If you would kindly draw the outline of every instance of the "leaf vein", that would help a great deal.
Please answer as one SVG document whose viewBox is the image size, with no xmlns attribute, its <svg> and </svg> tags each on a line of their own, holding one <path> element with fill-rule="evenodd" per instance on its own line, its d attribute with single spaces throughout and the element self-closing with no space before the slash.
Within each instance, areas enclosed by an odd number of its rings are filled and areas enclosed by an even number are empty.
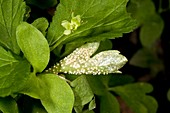
<svg viewBox="0 0 170 113">
<path fill-rule="evenodd" d="M 7 26 L 4 16 L 4 12 L 2 8 L 2 6 L 1 8 L 2 16 L 4 23 L 4 25 L 9 36 L 10 38 L 11 36 Z M 3 0 L 1 2 L 1 6 L 3 5 Z"/>
</svg>

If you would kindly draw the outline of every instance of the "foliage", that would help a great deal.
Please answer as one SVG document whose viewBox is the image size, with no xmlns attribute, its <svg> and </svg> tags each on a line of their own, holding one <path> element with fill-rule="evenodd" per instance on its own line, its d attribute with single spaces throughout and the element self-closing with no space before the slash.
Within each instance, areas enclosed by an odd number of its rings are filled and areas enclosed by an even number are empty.
<svg viewBox="0 0 170 113">
<path fill-rule="evenodd" d="M 113 48 L 111 40 L 116 38 L 123 37 L 124 33 L 129 33 L 138 28 L 140 28 L 140 40 L 143 47 L 142 49 L 138 51 L 130 61 L 131 64 L 145 68 L 151 68 L 158 63 L 162 64 L 162 63 L 159 58 L 155 57 L 155 53 L 151 53 L 155 43 L 159 38 L 162 32 L 164 26 L 163 21 L 160 16 L 155 10 L 155 6 L 151 0 L 92 0 L 63 0 L 59 1 L 55 0 L 50 0 L 39 4 L 38 0 L 0 0 L 0 112 L 7 113 L 34 113 L 38 112 L 45 113 L 92 113 L 96 112 L 105 113 L 119 113 L 122 111 L 119 99 L 120 97 L 134 113 L 156 113 L 158 106 L 156 99 L 146 94 L 151 92 L 153 89 L 152 85 L 145 83 L 135 83 L 133 77 L 128 75 L 122 75 L 119 69 L 123 67 L 127 61 L 126 57 L 120 54 L 119 50 L 109 50 Z M 29 13 L 26 4 L 30 4 L 43 10 L 54 6 L 56 10 L 50 23 L 50 19 L 43 17 L 35 19 L 30 22 L 28 17 Z M 32 102 L 33 104 L 26 103 L 27 108 L 21 104 L 25 98 L 27 102 Z"/>
<path fill-rule="evenodd" d="M 152 0 L 131 0 L 130 3 L 130 5 L 128 7 L 128 11 L 132 13 L 132 16 L 138 20 L 138 26 L 140 27 L 140 31 L 139 36 L 141 44 L 143 48 L 139 49 L 130 61 L 130 64 L 144 68 L 151 68 L 151 72 L 153 76 L 154 76 L 163 69 L 163 64 L 161 60 L 157 56 L 156 45 L 156 44 L 160 37 L 162 33 L 164 27 L 164 23 L 161 17 L 156 10 L 154 4 Z M 155 68 L 156 67 L 158 68 Z"/>
</svg>

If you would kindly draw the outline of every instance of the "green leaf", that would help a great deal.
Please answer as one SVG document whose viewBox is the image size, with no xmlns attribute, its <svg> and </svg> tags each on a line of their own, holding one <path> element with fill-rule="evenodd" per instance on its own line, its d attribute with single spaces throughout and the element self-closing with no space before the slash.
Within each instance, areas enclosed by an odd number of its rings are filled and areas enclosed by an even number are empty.
<svg viewBox="0 0 170 113">
<path fill-rule="evenodd" d="M 162 19 L 159 15 L 155 14 L 153 15 L 152 15 L 150 20 L 146 21 L 145 23 L 141 28 L 140 34 L 140 38 L 141 44 L 145 47 L 150 47 L 154 45 L 157 40 L 158 39 L 159 39 L 162 33 L 164 27 L 164 23 Z"/>
<path fill-rule="evenodd" d="M 60 59 L 60 58 L 64 56 L 61 56 L 61 55 L 63 51 L 63 45 L 61 45 L 59 46 L 52 51 L 55 55 L 56 57 Z M 68 48 L 67 47 L 67 49 L 68 49 Z M 65 49 L 65 51 L 66 51 L 66 50 Z"/>
<path fill-rule="evenodd" d="M 74 92 L 75 96 L 74 111 L 75 109 L 76 113 L 85 113 L 92 112 L 92 111 L 96 106 L 94 95 L 92 90 L 90 86 L 88 81 L 87 80 L 87 76 L 83 75 L 81 75 L 81 76 L 77 78 L 73 81 L 71 82 L 71 86 L 74 88 L 72 88 Z M 85 110 L 84 105 L 87 105 L 88 103 L 88 109 Z"/>
<path fill-rule="evenodd" d="M 94 110 L 92 109 L 96 108 L 96 106 L 95 97 L 94 99 L 90 101 L 88 108 L 89 111 Z"/>
<path fill-rule="evenodd" d="M 157 59 L 152 50 L 145 48 L 138 50 L 133 56 L 130 61 L 130 64 L 136 66 L 144 68 L 150 68 L 151 64 L 158 62 L 157 61 Z"/>
<path fill-rule="evenodd" d="M 124 75 L 120 74 L 122 75 L 119 74 L 117 75 L 111 76 L 109 80 L 109 84 L 108 82 L 109 86 L 110 87 L 114 87 L 119 85 L 123 85 L 134 82 L 134 78 L 130 75 Z"/>
<path fill-rule="evenodd" d="M 123 86 L 119 86 L 111 88 L 109 89 L 112 91 L 113 91 L 119 95 L 134 112 L 135 113 L 156 113 L 158 106 L 158 105 L 156 101 L 153 97 L 145 95 L 147 94 L 145 93 L 150 93 L 153 89 L 153 88 L 150 84 L 144 83 L 136 83 L 132 84 L 128 84 Z"/>
<path fill-rule="evenodd" d="M 34 69 L 34 72 L 42 72 L 44 70 L 48 63 L 49 62 L 50 52 L 48 43 L 46 39 L 41 32 L 32 25 L 25 22 L 22 22 L 17 28 L 17 41 L 19 46 L 24 54 L 24 55 L 27 59 L 32 65 Z"/>
<path fill-rule="evenodd" d="M 49 96 L 48 98 L 47 95 L 44 95 L 41 100 L 41 101 L 43 105 L 49 113 L 71 113 L 73 106 L 74 100 L 74 96 L 72 91 L 69 85 L 64 80 L 57 76 L 52 74 L 48 74 L 44 75 L 41 75 L 40 78 L 45 84 L 47 84 L 48 91 L 46 88 L 46 94 L 50 95 Z"/>
<path fill-rule="evenodd" d="M 76 99 L 75 101 L 75 105 L 73 106 L 83 106 L 91 101 L 94 96 L 94 95 L 87 80 L 85 75 L 83 75 L 79 77 L 72 82 L 71 83 L 72 88 L 73 86 L 73 90 L 75 94 Z"/>
<path fill-rule="evenodd" d="M 130 0 L 128 7 L 128 11 L 132 13 L 132 15 L 138 22 L 141 27 L 140 36 L 140 40 L 143 46 L 146 47 L 151 47 L 155 42 L 158 38 L 160 38 L 162 32 L 164 27 L 164 23 L 160 15 L 159 16 L 156 12 L 155 6 L 152 0 Z"/>
<path fill-rule="evenodd" d="M 167 93 L 167 97 L 170 102 L 170 88 Z"/>
<path fill-rule="evenodd" d="M 0 111 L 2 111 L 4 113 L 18 113 L 18 109 L 17 104 L 15 100 L 13 98 L 9 97 L 1 98 L 0 96 Z"/>
<path fill-rule="evenodd" d="M 30 16 L 31 8 L 27 5 L 26 5 L 24 18 L 23 20 L 26 21 Z"/>
<path fill-rule="evenodd" d="M 22 1 L 24 0 L 0 0 L 0 45 L 5 47 L 5 48 L 9 49 L 14 52 L 14 53 L 19 54 L 20 50 L 17 43 L 16 38 L 16 29 L 19 24 L 23 21 L 24 14 L 25 12 L 25 8 L 26 6 L 24 2 Z"/>
<path fill-rule="evenodd" d="M 0 96 L 3 97 L 10 95 L 14 93 L 16 93 L 21 90 L 24 86 L 25 82 L 28 80 L 30 71 L 30 65 L 27 61 L 20 58 L 17 58 L 12 55 L 13 54 L 8 51 L 7 51 L 1 47 L 0 48 Z"/>
<path fill-rule="evenodd" d="M 90 110 L 86 110 L 81 113 L 95 113 L 95 112 L 91 110 L 89 111 Z"/>
<path fill-rule="evenodd" d="M 53 49 L 58 46 L 58 45 L 67 43 L 74 40 L 81 38 L 81 40 L 85 39 L 87 41 L 91 41 L 91 39 L 94 41 L 98 41 L 103 40 L 107 38 L 113 38 L 122 36 L 123 33 L 127 33 L 131 31 L 135 28 L 136 24 L 136 22 L 135 21 L 131 19 L 130 15 L 126 12 L 126 8 L 127 0 L 106 0 L 100 1 L 96 0 L 90 1 L 92 0 L 82 0 L 84 1 L 75 0 L 74 2 L 71 0 L 62 0 L 58 6 L 55 15 L 48 31 L 47 38 L 51 47 L 51 49 Z M 67 30 L 61 25 L 63 21 L 71 22 L 73 18 L 72 14 L 76 15 L 75 16 L 75 17 L 79 16 L 79 20 L 81 20 L 80 24 L 77 28 L 77 29 L 72 31 L 72 28 L 71 30 L 71 34 L 67 35 L 64 35 L 64 31 Z"/>
<path fill-rule="evenodd" d="M 42 17 L 43 18 L 39 18 L 35 20 L 32 24 L 32 25 L 38 29 L 40 31 L 41 31 L 44 36 L 46 35 L 46 31 L 49 25 L 48 20 L 46 18 Z"/>
<path fill-rule="evenodd" d="M 44 108 L 40 106 L 35 104 L 34 102 L 33 105 L 32 112 L 30 113 L 47 113 L 47 112 Z"/>
<path fill-rule="evenodd" d="M 100 113 L 120 113 L 120 109 L 119 104 L 117 100 L 111 93 L 107 92 L 108 93 L 104 93 L 106 94 L 100 97 Z"/>
<path fill-rule="evenodd" d="M 138 50 L 132 58 L 131 57 L 130 64 L 132 65 L 144 68 L 149 68 L 151 70 L 151 74 L 154 76 L 159 72 L 162 70 L 163 70 L 164 66 L 162 60 L 157 57 L 157 55 L 153 49 L 144 48 L 139 50 Z"/>
<path fill-rule="evenodd" d="M 32 78 L 28 81 L 27 86 L 28 87 L 21 91 L 21 93 L 28 95 L 34 98 L 40 99 L 42 103 L 42 104 L 45 108 L 48 113 L 71 113 L 72 111 L 73 106 L 74 102 L 74 96 L 72 90 L 68 84 L 67 85 L 66 81 L 57 76 L 53 74 L 46 74 L 38 75 L 38 77 L 36 77 L 32 72 Z"/>
<path fill-rule="evenodd" d="M 98 95 L 101 96 L 99 95 L 104 95 L 105 93 L 106 91 L 107 93 L 107 86 L 105 85 L 104 84 L 101 78 L 105 77 L 103 76 L 96 76 L 88 75 L 90 76 L 86 76 L 86 78 L 94 94 Z"/>
<path fill-rule="evenodd" d="M 47 87 L 44 82 L 40 79 L 38 78 L 40 77 L 36 77 L 35 73 L 31 73 L 30 76 L 30 77 L 27 81 L 25 86 L 24 89 L 23 89 L 19 92 L 25 95 L 27 95 L 33 98 L 37 99 L 41 99 L 41 95 L 45 95 L 46 91 L 45 90 Z"/>
<path fill-rule="evenodd" d="M 132 15 L 135 19 L 137 19 L 139 25 L 144 24 L 149 18 L 150 20 L 151 15 L 155 14 L 155 6 L 152 0 L 130 0 L 129 5 L 128 3 L 128 8 L 127 8 L 128 10 Z"/>
<path fill-rule="evenodd" d="M 108 39 L 102 41 L 101 40 L 100 45 L 97 51 L 95 52 L 97 53 L 108 50 L 111 50 L 112 48 L 112 41 Z"/>
<path fill-rule="evenodd" d="M 83 111 L 83 113 L 94 113 L 96 112 L 92 111 L 86 110 L 88 111 Z"/>
</svg>

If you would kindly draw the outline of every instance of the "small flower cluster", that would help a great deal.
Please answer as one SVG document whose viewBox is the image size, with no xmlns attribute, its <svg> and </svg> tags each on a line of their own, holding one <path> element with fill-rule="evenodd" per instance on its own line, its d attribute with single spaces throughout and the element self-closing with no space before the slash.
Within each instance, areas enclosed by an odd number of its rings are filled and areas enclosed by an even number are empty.
<svg viewBox="0 0 170 113">
<path fill-rule="evenodd" d="M 91 74 L 96 75 L 114 73 L 122 73 L 117 69 L 120 69 L 127 61 L 126 57 L 122 56 L 124 55 L 119 54 L 120 52 L 116 50 L 110 50 L 101 52 L 97 54 L 91 58 L 90 57 L 96 52 L 98 48 L 100 43 L 98 42 L 94 42 L 92 43 L 88 43 L 75 50 L 69 55 L 63 59 L 56 65 L 52 68 L 49 69 L 49 71 L 54 73 L 57 74 L 58 72 L 62 72 L 70 74 L 77 74 L 75 75 L 84 74 Z"/>
<path fill-rule="evenodd" d="M 77 28 L 81 25 L 81 20 L 80 15 L 78 15 L 74 17 L 74 13 L 72 13 L 72 17 L 71 22 L 67 21 L 68 20 L 63 20 L 61 24 L 66 30 L 64 32 L 65 35 L 69 35 L 70 34 L 74 31 L 78 29 Z"/>
</svg>

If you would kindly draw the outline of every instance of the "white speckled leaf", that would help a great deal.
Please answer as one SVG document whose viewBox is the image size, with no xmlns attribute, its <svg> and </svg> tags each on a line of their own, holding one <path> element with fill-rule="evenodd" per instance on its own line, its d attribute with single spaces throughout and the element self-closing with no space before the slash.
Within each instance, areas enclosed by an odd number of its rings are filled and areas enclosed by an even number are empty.
<svg viewBox="0 0 170 113">
<path fill-rule="evenodd" d="M 127 61 L 126 57 L 122 56 L 124 55 L 119 54 L 120 52 L 116 50 L 110 50 L 101 52 L 97 54 L 91 58 L 89 57 L 91 56 L 95 53 L 98 48 L 100 43 L 98 42 L 94 42 L 92 43 L 88 43 L 84 45 L 79 48 L 78 48 L 69 55 L 62 60 L 60 62 L 60 72 L 62 72 L 70 74 L 92 74 L 94 75 L 114 73 L 119 73 L 121 72 L 117 69 L 120 69 Z"/>
<path fill-rule="evenodd" d="M 88 43 L 80 47 L 75 50 L 69 55 L 63 59 L 56 65 L 52 68 L 50 68 L 47 72 L 51 71 L 54 73 L 62 72 L 70 74 L 91 74 L 96 75 L 114 73 L 121 73 L 119 70 L 120 68 L 124 66 L 124 65 L 127 61 L 126 57 L 122 56 L 124 55 L 119 54 L 120 52 L 116 50 L 110 50 L 101 52 L 97 54 L 91 58 L 92 55 L 96 52 L 98 48 L 100 43 L 98 42 L 94 42 L 92 43 Z"/>
<path fill-rule="evenodd" d="M 61 68 L 66 66 L 73 67 L 77 67 L 73 65 L 77 65 L 75 64 L 80 65 L 82 65 L 90 59 L 90 56 L 94 54 L 97 50 L 99 46 L 99 42 L 95 42 L 93 43 L 88 43 L 84 45 L 79 48 L 78 48 L 75 50 L 69 55 L 62 60 L 60 62 L 62 67 Z"/>
<path fill-rule="evenodd" d="M 116 50 L 107 50 L 109 51 L 104 51 L 97 54 L 93 57 L 90 59 L 89 59 L 88 63 L 90 64 L 89 67 L 94 68 L 94 67 L 101 71 L 100 73 L 102 74 L 115 73 L 119 73 L 121 72 L 117 69 L 119 69 L 124 66 L 127 61 L 126 57 L 122 56 L 124 55 L 119 54 L 120 52 Z M 99 72 L 98 73 L 99 75 Z"/>
</svg>

